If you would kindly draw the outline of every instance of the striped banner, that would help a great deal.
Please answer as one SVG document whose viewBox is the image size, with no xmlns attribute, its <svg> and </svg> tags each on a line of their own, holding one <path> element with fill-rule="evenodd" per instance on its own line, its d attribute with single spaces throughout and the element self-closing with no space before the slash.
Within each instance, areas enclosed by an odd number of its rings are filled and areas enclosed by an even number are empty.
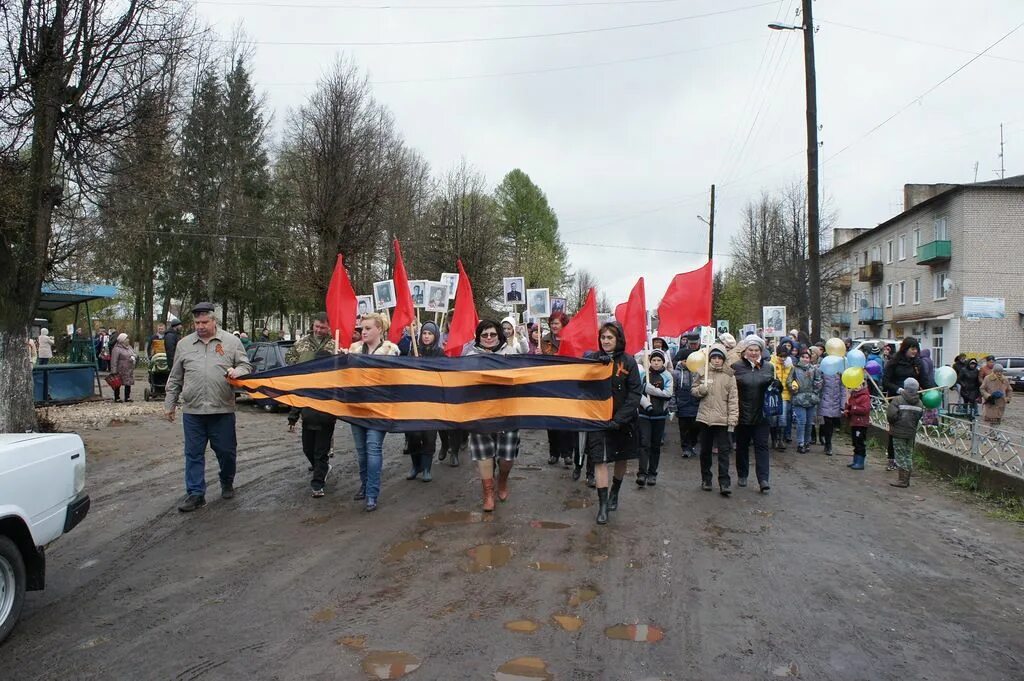
<svg viewBox="0 0 1024 681">
<path fill-rule="evenodd" d="M 469 430 L 481 432 L 527 429 L 591 431 L 609 428 L 613 413 L 610 381 L 612 365 L 590 360 L 551 356 L 523 355 L 505 356 L 486 354 L 454 358 L 423 358 L 341 354 L 250 375 L 230 381 L 253 399 L 270 399 L 292 407 L 309 407 L 366 428 L 394 432 L 429 430 Z"/>
</svg>

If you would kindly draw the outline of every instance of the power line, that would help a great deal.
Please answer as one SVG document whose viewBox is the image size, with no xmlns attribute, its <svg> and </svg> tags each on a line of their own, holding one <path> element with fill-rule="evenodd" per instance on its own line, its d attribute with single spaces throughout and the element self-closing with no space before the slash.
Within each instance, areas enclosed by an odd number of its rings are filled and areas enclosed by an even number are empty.
<svg viewBox="0 0 1024 681">
<path fill-rule="evenodd" d="M 416 10 L 482 10 L 505 9 L 548 9 L 607 6 L 631 6 L 677 4 L 688 0 L 587 0 L 579 2 L 527 3 L 506 3 L 447 5 L 414 4 L 410 5 L 380 4 L 351 4 L 347 5 L 327 4 L 297 4 L 266 2 L 261 2 L 198 0 L 197 4 L 217 6 L 262 7 L 292 9 L 339 10 L 387 10 L 391 11 Z"/>
<path fill-rule="evenodd" d="M 775 4 L 774 0 L 730 9 L 653 21 L 585 29 L 578 29 L 546 33 L 522 34 L 517 35 L 404 41 L 268 41 L 259 40 L 253 41 L 253 45 L 304 46 L 413 46 L 492 42 L 559 37 L 601 33 L 668 25 L 698 19 L 730 14 Z M 215 42 L 230 43 L 230 40 L 223 39 Z"/>
</svg>

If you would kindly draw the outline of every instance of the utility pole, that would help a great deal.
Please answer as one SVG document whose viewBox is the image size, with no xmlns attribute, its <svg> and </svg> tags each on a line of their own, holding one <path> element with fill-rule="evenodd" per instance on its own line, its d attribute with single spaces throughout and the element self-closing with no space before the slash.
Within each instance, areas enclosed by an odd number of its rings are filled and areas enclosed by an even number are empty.
<svg viewBox="0 0 1024 681">
<path fill-rule="evenodd" d="M 1004 146 L 1003 125 L 1001 122 L 1000 127 L 1000 151 L 999 155 L 1000 161 L 1000 179 L 1005 179 L 1005 165 Z"/>
<path fill-rule="evenodd" d="M 710 207 L 710 217 L 708 222 L 709 230 L 709 249 L 708 254 L 709 262 L 713 261 L 714 237 L 715 209 L 715 185 L 711 184 Z"/>
<path fill-rule="evenodd" d="M 821 320 L 820 233 L 819 217 L 818 130 L 816 103 L 816 83 L 814 45 L 814 27 L 812 10 L 813 0 L 802 0 L 804 47 L 806 101 L 807 163 L 808 250 L 809 272 L 809 294 L 812 342 L 821 337 Z"/>
</svg>

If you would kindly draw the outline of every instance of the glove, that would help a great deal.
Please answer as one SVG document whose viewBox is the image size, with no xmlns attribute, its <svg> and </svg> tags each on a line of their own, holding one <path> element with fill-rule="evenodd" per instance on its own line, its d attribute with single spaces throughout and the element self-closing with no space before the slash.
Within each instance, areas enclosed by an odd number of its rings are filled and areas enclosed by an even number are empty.
<svg viewBox="0 0 1024 681">
<path fill-rule="evenodd" d="M 799 383 L 795 381 L 794 380 L 791 384 L 791 390 L 794 391 L 798 391 L 799 389 Z"/>
<path fill-rule="evenodd" d="M 736 427 L 731 425 L 727 427 L 727 432 L 730 433 L 734 433 Z"/>
</svg>

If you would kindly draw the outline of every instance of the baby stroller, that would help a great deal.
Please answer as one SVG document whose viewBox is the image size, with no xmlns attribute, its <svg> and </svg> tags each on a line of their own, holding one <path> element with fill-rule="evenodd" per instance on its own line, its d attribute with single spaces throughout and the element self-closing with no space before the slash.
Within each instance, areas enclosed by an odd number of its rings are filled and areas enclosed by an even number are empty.
<svg viewBox="0 0 1024 681">
<path fill-rule="evenodd" d="M 167 360 L 167 356 L 165 352 L 154 353 L 149 362 L 148 373 L 149 387 L 144 390 L 144 400 L 147 401 L 165 395 L 166 385 L 170 369 Z"/>
</svg>

